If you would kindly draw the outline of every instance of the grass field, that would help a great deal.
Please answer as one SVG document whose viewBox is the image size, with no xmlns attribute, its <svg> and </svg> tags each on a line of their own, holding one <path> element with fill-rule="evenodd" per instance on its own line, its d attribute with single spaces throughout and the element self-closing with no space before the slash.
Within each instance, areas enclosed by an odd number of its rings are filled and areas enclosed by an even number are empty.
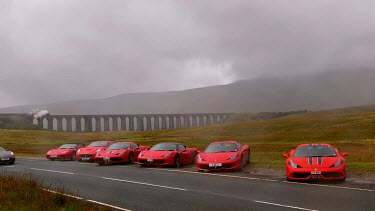
<svg viewBox="0 0 375 211">
<path fill-rule="evenodd" d="M 284 168 L 284 159 L 281 154 L 289 152 L 292 148 L 301 143 L 329 143 L 339 148 L 341 152 L 348 152 L 347 163 L 349 171 L 364 173 L 375 173 L 375 105 L 362 107 L 339 109 L 329 111 L 315 112 L 287 116 L 277 119 L 247 121 L 243 122 L 236 122 L 210 126 L 185 129 L 136 132 L 122 131 L 94 133 L 74 133 L 32 130 L 0 130 L 0 145 L 10 149 L 19 155 L 36 155 L 43 156 L 49 149 L 68 142 L 81 142 L 87 144 L 94 140 L 109 139 L 117 141 L 134 141 L 140 144 L 151 146 L 159 142 L 168 141 L 175 141 L 183 143 L 190 147 L 195 147 L 202 150 L 212 141 L 225 140 L 236 140 L 243 144 L 248 144 L 251 149 L 252 163 L 250 167 Z"/>
<path fill-rule="evenodd" d="M 41 189 L 49 189 L 49 188 L 32 178 L 24 175 L 22 176 L 16 176 L 12 175 L 2 174 L 0 177 L 0 210 L 46 210 L 67 211 L 74 210 L 83 211 L 90 210 L 94 211 L 98 210 L 112 210 L 102 207 L 94 206 L 93 204 L 79 200 L 67 197 L 63 195 L 51 193 L 47 192 Z M 62 193 L 66 193 L 63 189 L 59 188 L 58 192 Z"/>
</svg>

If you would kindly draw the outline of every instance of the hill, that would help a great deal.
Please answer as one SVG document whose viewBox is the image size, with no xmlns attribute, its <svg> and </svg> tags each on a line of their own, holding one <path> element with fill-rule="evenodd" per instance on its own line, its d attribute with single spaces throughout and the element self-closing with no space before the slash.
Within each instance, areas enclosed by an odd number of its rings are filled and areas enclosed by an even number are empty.
<svg viewBox="0 0 375 211">
<path fill-rule="evenodd" d="M 289 77 L 287 78 L 272 78 L 237 81 L 231 84 L 179 91 L 152 93 L 133 93 L 120 95 L 102 99 L 84 100 L 64 102 L 49 104 L 30 105 L 6 108 L 0 108 L 0 113 L 28 113 L 35 108 L 46 109 L 52 114 L 107 114 L 130 113 L 176 113 L 231 112 L 237 113 L 244 112 L 250 113 L 267 112 L 283 112 L 301 110 L 308 110 L 312 111 L 336 108 L 371 104 L 375 104 L 375 71 L 371 70 L 357 71 L 337 71 L 327 72 L 311 75 Z"/>
<path fill-rule="evenodd" d="M 185 129 L 133 132 L 126 131 L 93 133 L 72 133 L 36 130 L 0 130 L 0 145 L 12 150 L 17 154 L 42 155 L 50 149 L 63 143 L 72 142 L 83 142 L 87 144 L 94 140 L 109 139 L 120 141 L 132 140 L 140 144 L 151 146 L 162 141 L 177 141 L 192 147 L 196 147 L 202 150 L 212 141 L 223 140 L 236 140 L 251 147 L 252 166 L 269 167 L 283 167 L 285 160 L 281 157 L 281 153 L 287 153 L 294 147 L 301 143 L 330 143 L 341 150 L 350 153 L 347 158 L 349 171 L 375 172 L 375 113 L 374 106 L 367 107 L 347 108 L 351 112 L 344 112 L 345 108 L 326 111 L 312 112 L 287 116 L 276 119 L 245 121 Z"/>
</svg>

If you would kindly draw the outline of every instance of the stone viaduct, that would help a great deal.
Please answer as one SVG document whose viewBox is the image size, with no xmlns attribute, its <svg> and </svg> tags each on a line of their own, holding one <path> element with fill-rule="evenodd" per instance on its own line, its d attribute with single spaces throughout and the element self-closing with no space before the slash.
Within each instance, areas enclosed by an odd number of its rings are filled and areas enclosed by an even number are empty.
<svg viewBox="0 0 375 211">
<path fill-rule="evenodd" d="M 32 123 L 40 125 L 44 129 L 59 131 L 76 132 L 87 132 L 116 131 L 122 130 L 133 131 L 142 131 L 166 129 L 185 128 L 217 124 L 223 123 L 232 113 L 197 113 L 195 114 L 149 114 L 107 115 L 52 115 L 48 114 L 40 118 L 34 118 Z"/>
</svg>

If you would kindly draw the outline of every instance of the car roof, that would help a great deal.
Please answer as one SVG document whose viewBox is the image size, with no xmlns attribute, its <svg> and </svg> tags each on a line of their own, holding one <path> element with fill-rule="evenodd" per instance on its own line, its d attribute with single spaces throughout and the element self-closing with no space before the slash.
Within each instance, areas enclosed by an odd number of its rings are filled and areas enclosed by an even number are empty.
<svg viewBox="0 0 375 211">
<path fill-rule="evenodd" d="M 229 140 L 228 141 L 224 141 L 212 142 L 211 144 L 225 143 L 232 143 L 237 144 L 238 142 L 237 141 Z"/>
<path fill-rule="evenodd" d="M 324 146 L 328 146 L 333 147 L 329 144 L 323 143 L 312 143 L 308 144 L 301 144 L 296 148 L 304 146 L 319 146 L 317 145 Z"/>
</svg>

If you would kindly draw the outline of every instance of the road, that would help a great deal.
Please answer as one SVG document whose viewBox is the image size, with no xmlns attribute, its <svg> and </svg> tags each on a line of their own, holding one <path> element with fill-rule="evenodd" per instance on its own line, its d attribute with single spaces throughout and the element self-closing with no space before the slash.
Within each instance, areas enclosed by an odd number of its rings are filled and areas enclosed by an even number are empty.
<svg viewBox="0 0 375 211">
<path fill-rule="evenodd" d="M 118 207 L 124 210 L 240 210 L 369 210 L 375 209 L 375 190 L 351 187 L 346 184 L 333 184 L 290 183 L 281 178 L 270 178 L 237 172 L 221 173 L 198 173 L 190 166 L 178 169 L 170 168 L 146 168 L 135 165 L 124 165 L 102 166 L 90 163 L 67 161 L 50 161 L 42 159 L 18 158 L 15 164 L 11 166 L 0 166 L 0 171 L 15 172 L 19 174 L 30 174 L 52 186 L 51 189 L 58 187 L 64 187 L 72 195 Z"/>
</svg>

